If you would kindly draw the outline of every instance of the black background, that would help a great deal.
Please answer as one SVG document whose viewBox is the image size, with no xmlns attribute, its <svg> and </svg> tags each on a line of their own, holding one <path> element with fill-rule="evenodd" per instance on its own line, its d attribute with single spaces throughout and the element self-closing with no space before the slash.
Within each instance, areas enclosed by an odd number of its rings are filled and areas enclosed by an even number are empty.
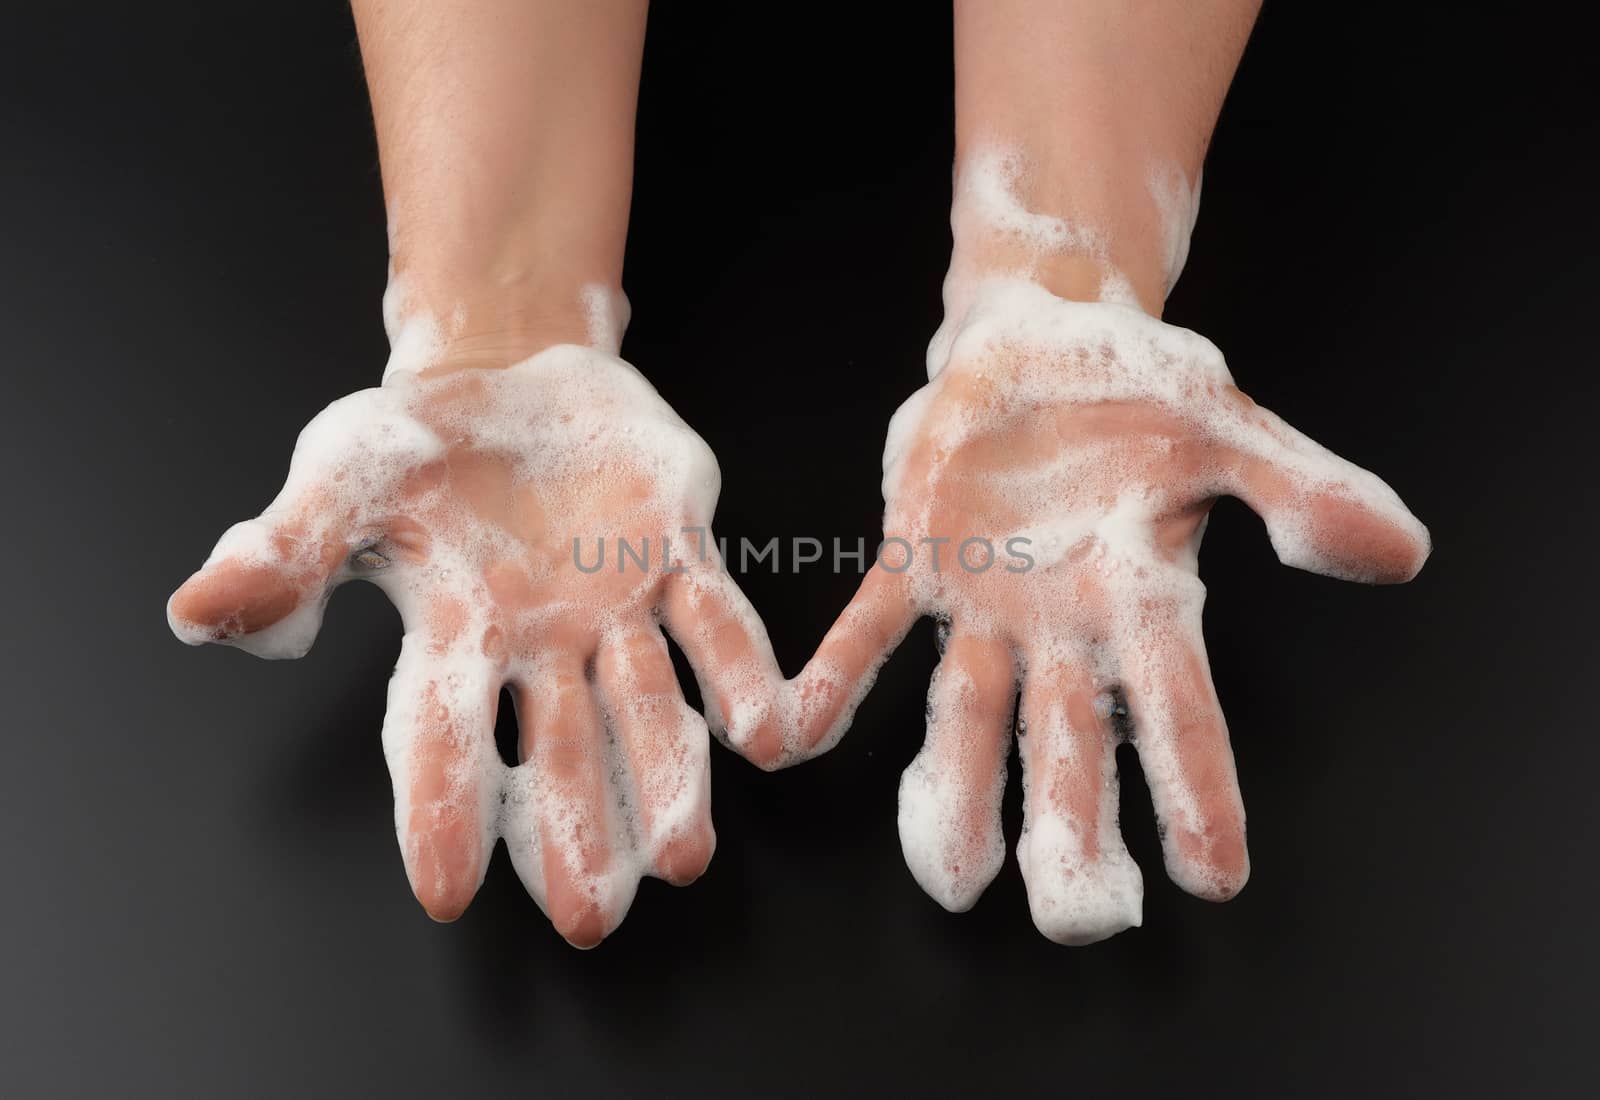
<svg viewBox="0 0 1600 1100">
<path fill-rule="evenodd" d="M 1594 1020 L 1595 787 L 1593 513 L 1596 116 L 1569 27 L 1427 6 L 1276 3 L 1265 12 L 1218 127 L 1191 257 L 1167 316 L 1216 340 L 1244 388 L 1301 428 L 1388 479 L 1434 532 L 1435 557 L 1412 586 L 1366 590 L 1279 568 L 1256 519 L 1234 502 L 1220 504 L 1206 544 L 1207 633 L 1250 815 L 1253 879 L 1240 899 L 1214 907 L 1168 883 L 1136 760 L 1124 749 L 1124 829 L 1147 878 L 1145 926 L 1090 949 L 1057 948 L 1033 931 L 1014 857 L 971 914 L 950 916 L 922 894 L 903 865 L 893 815 L 898 774 L 919 747 L 932 632 L 924 622 L 888 667 L 840 749 L 810 766 L 771 776 L 713 749 L 718 853 L 703 881 L 682 891 L 648 880 L 619 932 L 588 954 L 561 943 L 498 854 L 474 907 L 454 926 L 433 925 L 410 897 L 398 855 L 378 731 L 399 621 L 374 588 L 342 591 L 313 654 L 292 666 L 181 646 L 167 633 L 162 604 L 226 526 L 271 499 L 299 425 L 333 397 L 377 381 L 383 364 L 384 216 L 352 25 L 339 5 L 28 5 L 8 15 L 0 74 L 0 348 L 4 348 L 4 765 L 0 767 L 0 1090 L 9 1095 L 553 1094 L 894 1092 L 1564 1093 L 1581 1090 Z M 877 537 L 879 455 L 887 416 L 919 382 L 947 250 L 952 111 L 948 12 L 943 5 L 660 4 L 650 20 L 626 286 L 636 313 L 625 350 L 721 457 L 723 535 Z M 818 571 L 744 579 L 792 673 L 855 583 Z M 1005 805 L 1012 842 L 1020 819 L 1015 782 Z"/>
</svg>

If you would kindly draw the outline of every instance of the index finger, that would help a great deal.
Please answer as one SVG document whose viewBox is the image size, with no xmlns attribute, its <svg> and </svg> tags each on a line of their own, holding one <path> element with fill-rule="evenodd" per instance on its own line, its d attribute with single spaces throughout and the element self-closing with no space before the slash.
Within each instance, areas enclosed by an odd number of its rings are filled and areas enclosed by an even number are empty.
<svg viewBox="0 0 1600 1100">
<path fill-rule="evenodd" d="M 761 767 L 776 768 L 825 751 L 839 739 L 885 657 L 897 646 L 916 617 L 903 580 L 875 564 L 799 676 L 787 681 L 775 658 L 765 627 L 745 596 L 718 561 L 669 578 L 663 608 L 667 629 L 686 653 L 700 683 L 709 723 L 722 729 L 733 746 Z"/>
</svg>

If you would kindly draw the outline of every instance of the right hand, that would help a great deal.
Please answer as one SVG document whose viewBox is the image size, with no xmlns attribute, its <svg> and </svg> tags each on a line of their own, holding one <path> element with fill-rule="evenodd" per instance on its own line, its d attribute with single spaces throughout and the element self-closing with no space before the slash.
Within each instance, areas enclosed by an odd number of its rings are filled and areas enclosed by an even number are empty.
<svg viewBox="0 0 1600 1100">
<path fill-rule="evenodd" d="M 721 476 L 711 452 L 631 366 L 603 352 L 564 344 L 504 370 L 439 368 L 393 374 L 384 385 L 336 401 L 301 433 L 284 490 L 262 515 L 228 530 L 205 565 L 170 598 L 169 622 L 182 641 L 234 645 L 265 657 L 297 657 L 309 650 L 334 587 L 352 578 L 375 582 L 400 609 L 405 631 L 382 736 L 395 791 L 397 833 L 412 889 L 434 919 L 454 920 L 475 896 L 497 836 L 504 836 L 521 879 L 564 937 L 580 947 L 595 944 L 621 922 L 643 873 L 683 885 L 702 873 L 713 851 L 706 724 L 683 700 L 655 615 L 687 583 L 724 584 L 717 562 L 699 559 L 692 527 L 707 541 Z M 501 685 L 511 686 L 521 728 L 519 765 L 503 766 L 492 737 Z M 677 628 L 694 633 L 700 625 L 679 599 Z M 666 571 L 666 540 L 688 573 Z M 619 558 L 621 539 L 648 559 Z M 601 540 L 605 564 L 591 572 Z"/>
</svg>

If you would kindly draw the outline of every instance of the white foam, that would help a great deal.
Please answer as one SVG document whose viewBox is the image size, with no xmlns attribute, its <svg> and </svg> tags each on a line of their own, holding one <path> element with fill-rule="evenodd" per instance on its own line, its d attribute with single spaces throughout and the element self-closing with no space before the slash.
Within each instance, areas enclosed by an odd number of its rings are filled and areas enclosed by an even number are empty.
<svg viewBox="0 0 1600 1100">
<path fill-rule="evenodd" d="M 981 142 L 956 168 L 951 223 L 955 246 L 944 286 L 945 318 L 929 345 L 926 364 L 931 380 L 949 358 L 950 345 L 976 301 L 977 287 L 993 279 L 1010 277 L 1036 283 L 1046 262 L 1069 254 L 1084 257 L 1102 269 L 1098 300 L 1140 309 L 1139 299 L 1128 277 L 1112 263 L 1110 237 L 1102 228 L 1027 209 L 1024 199 L 1031 183 L 1031 166 L 1022 152 Z M 1184 172 L 1174 164 L 1152 163 L 1145 184 L 1159 224 L 1165 296 L 1170 292 L 1184 268 L 1200 202 L 1200 178 L 1191 186 Z M 1009 258 L 1010 267 L 993 267 L 995 251 Z"/>
<path fill-rule="evenodd" d="M 980 148 L 959 167 L 952 214 L 957 240 L 965 238 L 969 229 L 1019 238 L 1032 258 L 1072 251 L 1102 257 L 1107 249 L 1104 234 L 1095 227 L 1073 224 L 1064 218 L 1027 209 L 1021 197 L 1030 176 L 1030 165 L 1019 151 L 987 146 Z"/>
<path fill-rule="evenodd" d="M 999 806 L 1005 783 L 1005 755 L 985 754 L 989 739 L 998 732 L 964 728 L 967 718 L 982 706 L 978 685 L 963 664 L 945 660 L 935 674 L 929 695 L 929 733 L 927 743 L 903 774 L 899 790 L 898 827 L 908 868 L 926 892 L 952 913 L 969 910 L 1000 869 L 1004 860 L 1004 840 L 1000 829 Z M 977 822 L 963 812 L 974 796 L 990 810 Z"/>
<path fill-rule="evenodd" d="M 1153 165 L 1147 180 L 1148 189 L 1159 213 L 1162 234 L 1164 279 L 1163 298 L 1170 294 L 1186 264 L 1192 233 L 1199 216 L 1201 178 L 1198 174 L 1192 187 L 1182 170 L 1174 165 Z"/>
<path fill-rule="evenodd" d="M 585 312 L 588 344 L 596 349 L 614 355 L 619 354 L 624 333 L 631 315 L 631 307 L 623 291 L 599 283 L 592 283 L 583 287 L 580 296 Z"/>
<path fill-rule="evenodd" d="M 382 303 L 382 313 L 391 351 L 383 375 L 384 383 L 397 373 L 421 373 L 439 361 L 445 346 L 445 332 L 436 319 L 416 302 L 408 280 L 397 274 L 391 266 Z"/>
</svg>

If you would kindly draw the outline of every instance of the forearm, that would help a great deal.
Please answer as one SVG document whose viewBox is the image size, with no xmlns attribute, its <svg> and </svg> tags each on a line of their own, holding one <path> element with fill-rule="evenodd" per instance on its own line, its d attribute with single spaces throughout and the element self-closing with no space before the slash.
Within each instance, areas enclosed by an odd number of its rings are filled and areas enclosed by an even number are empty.
<svg viewBox="0 0 1600 1100">
<path fill-rule="evenodd" d="M 625 314 L 620 282 L 631 190 L 634 123 L 647 0 L 352 0 L 376 125 L 390 233 L 391 293 L 385 304 L 392 338 L 399 327 L 421 320 L 435 337 L 428 342 L 454 365 L 503 366 L 560 342 L 607 344 L 619 339 L 623 317 L 605 317 L 607 302 Z"/>
<path fill-rule="evenodd" d="M 1021 171 L 1007 174 L 1013 196 L 1026 212 L 1060 219 L 1068 230 L 1042 250 L 996 229 L 993 218 L 956 215 L 956 260 L 976 273 L 1027 266 L 1046 287 L 1067 298 L 1098 298 L 1118 275 L 1145 311 L 1157 315 L 1185 254 L 1202 162 L 1221 104 L 1260 4 L 1253 0 L 955 0 L 955 29 L 958 201 L 963 179 L 999 153 L 1014 155 Z"/>
</svg>

